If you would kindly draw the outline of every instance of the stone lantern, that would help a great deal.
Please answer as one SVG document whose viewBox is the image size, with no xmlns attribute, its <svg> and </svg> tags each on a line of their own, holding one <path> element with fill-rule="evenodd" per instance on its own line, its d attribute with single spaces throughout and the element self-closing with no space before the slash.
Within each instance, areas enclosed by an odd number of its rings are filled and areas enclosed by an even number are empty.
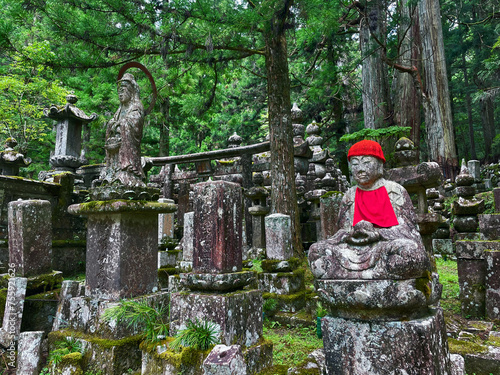
<svg viewBox="0 0 500 375">
<path fill-rule="evenodd" d="M 97 118 L 96 114 L 88 116 L 81 110 L 75 106 L 78 99 L 74 94 L 66 96 L 67 104 L 62 107 L 53 105 L 49 108 L 44 109 L 44 116 L 56 120 L 56 141 L 55 150 L 49 161 L 51 166 L 57 171 L 64 171 L 75 172 L 77 168 L 86 163 L 85 152 L 82 148 L 82 129 L 86 135 L 88 132 L 88 124 Z"/>
<path fill-rule="evenodd" d="M 31 164 L 31 158 L 26 158 L 21 154 L 14 150 L 18 143 L 14 138 L 10 137 L 6 141 L 4 150 L 0 152 L 0 174 L 2 175 L 17 176 L 19 173 L 19 167 L 26 167 Z"/>
</svg>

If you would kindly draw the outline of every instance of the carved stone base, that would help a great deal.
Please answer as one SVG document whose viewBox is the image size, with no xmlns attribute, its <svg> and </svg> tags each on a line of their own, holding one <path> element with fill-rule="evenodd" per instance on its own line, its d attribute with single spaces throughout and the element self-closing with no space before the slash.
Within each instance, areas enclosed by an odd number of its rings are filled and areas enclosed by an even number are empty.
<svg viewBox="0 0 500 375">
<path fill-rule="evenodd" d="M 174 336 L 180 329 L 184 328 L 188 320 L 193 320 L 198 319 L 203 322 L 214 322 L 220 329 L 220 343 L 227 345 L 231 345 L 235 344 L 247 346 L 255 345 L 260 339 L 262 335 L 262 296 L 260 291 L 255 290 L 221 294 L 175 293 L 171 294 L 170 315 L 170 336 Z"/>
<path fill-rule="evenodd" d="M 327 370 L 329 375 L 366 374 L 375 375 L 398 374 L 425 375 L 431 374 L 440 375 L 451 374 L 446 332 L 442 309 L 432 310 L 430 315 L 417 320 L 385 322 L 362 322 L 327 316 L 322 319 L 322 329 Z"/>
</svg>

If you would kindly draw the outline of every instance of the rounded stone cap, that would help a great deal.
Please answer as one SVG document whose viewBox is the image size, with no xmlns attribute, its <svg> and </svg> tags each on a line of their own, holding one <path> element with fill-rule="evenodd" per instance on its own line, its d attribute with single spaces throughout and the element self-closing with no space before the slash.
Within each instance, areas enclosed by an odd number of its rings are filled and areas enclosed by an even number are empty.
<svg viewBox="0 0 500 375">
<path fill-rule="evenodd" d="M 80 215 L 106 214 L 121 213 L 130 213 L 132 212 L 140 214 L 147 213 L 171 213 L 177 211 L 177 205 L 173 203 L 166 203 L 125 200 L 108 200 L 104 201 L 93 201 L 85 203 L 70 205 L 68 209 L 69 214 Z"/>
</svg>

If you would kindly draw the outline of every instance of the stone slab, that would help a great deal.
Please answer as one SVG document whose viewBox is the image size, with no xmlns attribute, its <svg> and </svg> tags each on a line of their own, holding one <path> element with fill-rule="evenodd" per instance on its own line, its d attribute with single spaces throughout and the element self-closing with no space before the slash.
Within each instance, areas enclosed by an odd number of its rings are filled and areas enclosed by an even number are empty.
<svg viewBox="0 0 500 375">
<path fill-rule="evenodd" d="M 256 290 L 252 290 L 223 294 L 174 293 L 171 295 L 170 314 L 170 335 L 174 336 L 179 330 L 184 328 L 188 320 L 193 320 L 197 319 L 205 322 L 209 321 L 215 323 L 220 329 L 220 343 L 227 345 L 231 345 L 235 344 L 247 346 L 251 346 L 257 344 L 262 335 L 262 295 L 260 291 Z"/>
<path fill-rule="evenodd" d="M 485 301 L 486 315 L 489 319 L 494 320 L 500 319 L 500 250 L 494 251 L 490 250 L 485 252 L 486 274 L 485 282 L 486 292 Z"/>
<path fill-rule="evenodd" d="M 193 262 L 194 240 L 194 230 L 193 226 L 194 212 L 188 212 L 184 214 L 184 226 L 183 249 L 183 261 L 189 262 Z"/>
<path fill-rule="evenodd" d="M 304 276 L 304 272 L 302 270 L 298 270 L 294 272 L 266 273 L 268 272 L 259 273 L 258 277 L 259 285 L 259 289 L 265 292 L 278 294 L 283 295 L 292 294 L 304 290 L 305 286 Z"/>
<path fill-rule="evenodd" d="M 291 226 L 291 220 L 289 215 L 279 214 L 272 214 L 265 217 L 266 249 L 267 259 L 273 259 L 286 260 L 293 257 Z"/>
<path fill-rule="evenodd" d="M 67 309 L 61 315 L 60 320 L 65 325 L 60 328 L 65 328 L 82 332 L 86 334 L 98 334 L 101 338 L 117 340 L 136 335 L 143 332 L 143 328 L 130 326 L 124 322 L 118 322 L 114 320 L 104 321 L 102 317 L 105 310 L 110 307 L 117 306 L 120 302 L 107 301 L 92 299 L 85 297 L 74 297 L 68 300 Z M 168 291 L 162 291 L 154 294 L 138 297 L 136 299 L 145 299 L 150 305 L 168 305 L 169 301 L 169 295 Z"/>
<path fill-rule="evenodd" d="M 484 254 L 485 250 L 500 250 L 500 241 L 478 241 L 460 240 L 455 242 L 456 252 L 457 258 L 468 259 L 484 259 Z"/>
<path fill-rule="evenodd" d="M 488 240 L 500 240 L 500 214 L 486 214 L 478 215 L 480 231 L 484 237 Z"/>
<path fill-rule="evenodd" d="M 263 343 L 259 343 L 250 347 L 248 347 L 243 350 L 243 354 L 247 368 L 247 375 L 251 375 L 260 373 L 267 368 L 272 366 L 273 362 L 273 344 L 269 341 L 264 341 Z"/>
<path fill-rule="evenodd" d="M 460 288 L 460 297 L 462 314 L 465 316 L 479 317 L 483 317 L 485 313 L 485 289 L 486 263 L 482 260 L 457 258 L 457 264 L 458 276 Z"/>
<path fill-rule="evenodd" d="M 496 213 L 500 213 L 500 188 L 496 187 L 498 188 L 494 188 L 493 191 L 494 198 L 495 210 Z"/>
<path fill-rule="evenodd" d="M 14 265 L 16 275 L 21 276 L 32 276 L 50 272 L 52 268 L 52 212 L 51 203 L 46 200 L 19 200 L 8 203 L 9 257 L 9 263 Z"/>
<path fill-rule="evenodd" d="M 239 272 L 242 268 L 242 200 L 241 185 L 224 181 L 210 181 L 199 183 L 193 186 L 193 205 L 194 215 L 193 220 L 194 236 L 193 271 L 201 273 L 218 273 Z"/>
<path fill-rule="evenodd" d="M 223 345 L 216 345 L 203 362 L 204 375 L 247 375 L 246 365 L 243 357 L 241 345 L 233 345 L 229 346 Z"/>
<path fill-rule="evenodd" d="M 343 197 L 343 193 L 339 192 L 332 192 L 329 196 L 320 198 L 320 206 L 321 228 L 322 239 L 326 239 L 334 235 L 339 229 L 338 224 L 340 205 Z"/>
<path fill-rule="evenodd" d="M 496 347 L 489 347 L 488 353 L 468 354 L 464 354 L 465 368 L 465 372 L 468 374 L 484 375 L 497 374 L 499 373 L 500 365 L 500 348 Z"/>
<path fill-rule="evenodd" d="M 17 374 L 25 375 L 39 375 L 42 363 L 42 343 L 44 332 L 42 331 L 32 331 L 30 332 L 24 332 L 20 334 L 18 349 Z"/>
<path fill-rule="evenodd" d="M 178 264 L 176 263 L 181 260 L 182 252 L 179 250 L 168 250 L 166 251 L 159 251 L 158 254 L 158 268 L 170 267 L 174 267 Z"/>
<path fill-rule="evenodd" d="M 432 245 L 434 254 L 438 254 L 442 256 L 445 256 L 449 258 L 456 258 L 455 251 L 455 247 L 452 240 L 450 239 L 433 239 L 432 241 Z"/>
<path fill-rule="evenodd" d="M 322 328 L 327 370 L 328 375 L 367 374 L 373 375 L 400 374 L 425 375 L 431 374 L 440 375 L 450 375 L 450 365 L 445 324 L 442 312 L 439 308 L 428 316 L 417 320 L 374 323 L 328 317 L 322 318 Z"/>
<path fill-rule="evenodd" d="M 158 223 L 158 240 L 160 244 L 164 237 L 174 238 L 174 212 L 170 212 L 172 213 L 167 213 L 159 214 Z M 158 201 L 161 203 L 166 203 L 173 204 L 175 203 L 172 199 L 160 198 Z"/>
<path fill-rule="evenodd" d="M 0 344 L 6 348 L 10 346 L 13 341 L 18 340 L 21 328 L 27 284 L 27 278 L 18 277 L 14 277 L 9 280 L 2 327 L 0 331 Z"/>
</svg>

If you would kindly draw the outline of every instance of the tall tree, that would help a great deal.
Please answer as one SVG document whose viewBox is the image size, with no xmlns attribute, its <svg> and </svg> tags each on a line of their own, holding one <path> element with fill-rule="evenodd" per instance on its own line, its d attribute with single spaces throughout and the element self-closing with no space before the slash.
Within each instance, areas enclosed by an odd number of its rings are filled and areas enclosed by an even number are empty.
<svg viewBox="0 0 500 375">
<path fill-rule="evenodd" d="M 424 75 L 424 95 L 423 102 L 427 139 L 427 143 L 430 160 L 438 163 L 443 170 L 446 177 L 454 178 L 457 172 L 458 164 L 453 125 L 447 73 L 439 0 L 420 0 L 418 4 L 421 40 L 422 44 L 422 55 Z"/>
</svg>

